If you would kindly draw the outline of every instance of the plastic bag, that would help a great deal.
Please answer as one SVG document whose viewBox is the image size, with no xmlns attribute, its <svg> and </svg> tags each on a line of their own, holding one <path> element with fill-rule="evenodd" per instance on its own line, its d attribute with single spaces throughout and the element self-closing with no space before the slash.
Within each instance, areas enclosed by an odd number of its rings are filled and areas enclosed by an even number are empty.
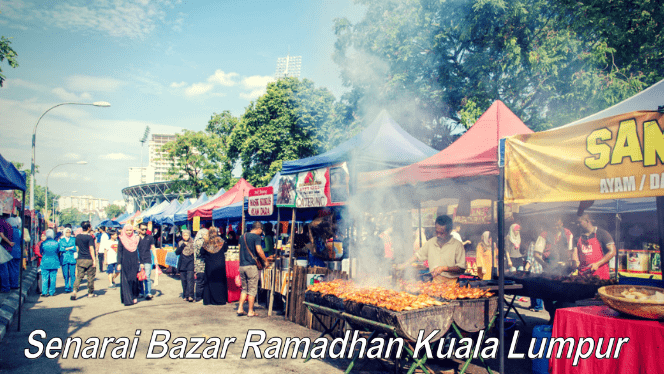
<svg viewBox="0 0 664 374">
<path fill-rule="evenodd" d="M 242 286 L 242 284 L 241 279 L 239 275 L 236 275 L 234 279 L 235 281 L 235 285 L 239 288 L 243 287 Z"/>
<path fill-rule="evenodd" d="M 147 280 L 147 276 L 145 271 L 146 270 L 142 269 L 137 273 L 137 277 L 138 281 L 143 281 Z"/>
<path fill-rule="evenodd" d="M 13 259 L 13 256 L 3 248 L 1 246 L 0 248 L 0 264 L 3 264 L 8 262 Z"/>
</svg>

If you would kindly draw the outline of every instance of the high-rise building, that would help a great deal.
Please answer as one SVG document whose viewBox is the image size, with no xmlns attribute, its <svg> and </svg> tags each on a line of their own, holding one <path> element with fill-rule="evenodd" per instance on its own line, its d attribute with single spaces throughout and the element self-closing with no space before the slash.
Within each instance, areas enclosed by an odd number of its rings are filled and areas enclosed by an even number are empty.
<svg viewBox="0 0 664 374">
<path fill-rule="evenodd" d="M 146 167 L 130 167 L 129 170 L 128 185 L 132 186 L 155 182 L 155 169 L 150 166 Z"/>
<path fill-rule="evenodd" d="M 168 180 L 167 173 L 169 169 L 172 165 L 171 161 L 163 159 L 166 155 L 162 152 L 160 152 L 161 147 L 167 143 L 175 140 L 177 135 L 171 134 L 153 134 L 149 143 L 149 167 L 154 168 L 154 177 L 153 182 L 160 182 Z M 148 181 L 143 183 L 149 183 Z"/>
<path fill-rule="evenodd" d="M 278 58 L 277 60 L 277 64 L 275 76 L 275 79 L 279 80 L 278 79 L 286 77 L 292 77 L 299 78 L 301 71 L 301 56 L 289 56 Z"/>
<path fill-rule="evenodd" d="M 85 213 L 89 213 L 95 211 L 101 211 L 109 205 L 108 199 L 96 198 L 92 196 L 87 195 L 83 196 L 63 196 L 58 199 L 58 209 L 61 210 L 73 208 Z"/>
</svg>

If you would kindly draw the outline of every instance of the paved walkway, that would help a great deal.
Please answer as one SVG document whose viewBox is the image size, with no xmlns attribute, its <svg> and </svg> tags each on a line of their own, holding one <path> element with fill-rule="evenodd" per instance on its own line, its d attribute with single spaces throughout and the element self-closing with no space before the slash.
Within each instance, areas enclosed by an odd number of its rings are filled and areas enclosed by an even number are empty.
<svg viewBox="0 0 664 374">
<path fill-rule="evenodd" d="M 221 306 L 205 306 L 200 303 L 183 302 L 180 297 L 181 287 L 179 279 L 162 275 L 156 290 L 156 298 L 151 301 L 141 301 L 137 305 L 126 307 L 120 303 L 119 289 L 109 289 L 106 274 L 98 275 L 95 287 L 100 297 L 90 299 L 83 297 L 86 293 L 84 286 L 79 292 L 79 300 L 71 301 L 68 294 L 64 294 L 64 283 L 59 273 L 56 297 L 40 297 L 32 293 L 25 305 L 21 332 L 16 332 L 16 321 L 8 330 L 0 346 L 0 372 L 21 373 L 31 374 L 72 372 L 83 373 L 144 373 L 148 372 L 203 373 L 223 372 L 228 373 L 340 373 L 347 367 L 348 360 L 313 360 L 305 364 L 302 359 L 255 359 L 252 351 L 245 360 L 240 358 L 248 329 L 264 330 L 268 338 L 279 337 L 317 338 L 319 333 L 283 320 L 280 316 L 266 317 L 265 309 L 259 308 L 260 318 L 239 317 L 235 315 L 236 304 Z M 111 353 L 118 345 L 110 344 L 104 359 L 74 359 L 71 354 L 66 358 L 61 357 L 49 359 L 43 355 L 35 360 L 26 358 L 25 350 L 35 353 L 38 349 L 28 342 L 31 332 L 42 329 L 47 337 L 37 339 L 45 343 L 52 338 L 80 337 L 84 343 L 90 337 L 136 338 L 135 331 L 141 329 L 133 359 L 111 359 Z M 160 359 L 146 359 L 152 332 L 158 329 L 168 330 L 171 334 L 170 349 L 178 345 L 172 341 L 177 337 L 218 337 L 223 341 L 225 337 L 236 337 L 237 341 L 229 346 L 225 359 L 170 359 L 168 355 Z M 526 360 L 512 361 L 507 366 L 507 373 L 530 373 L 530 362 Z M 376 362 L 365 360 L 356 365 L 357 373 L 367 372 L 376 373 L 386 370 Z M 531 326 L 543 322 L 547 313 L 535 314 L 522 309 Z M 438 362 L 435 366 L 439 373 L 454 373 L 448 368 L 460 366 L 458 362 Z M 486 373 L 483 368 L 471 366 L 468 373 Z M 529 332 L 523 331 L 523 342 L 529 342 Z M 497 360 L 490 365 L 497 369 Z M 199 353 L 208 345 L 203 345 Z M 269 345 L 265 342 L 263 350 Z"/>
</svg>

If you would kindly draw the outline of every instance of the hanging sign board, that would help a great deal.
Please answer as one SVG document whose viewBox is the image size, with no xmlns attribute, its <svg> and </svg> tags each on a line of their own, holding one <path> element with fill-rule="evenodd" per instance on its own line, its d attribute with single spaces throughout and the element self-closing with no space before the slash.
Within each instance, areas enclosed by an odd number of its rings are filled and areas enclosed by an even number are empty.
<svg viewBox="0 0 664 374">
<path fill-rule="evenodd" d="M 346 162 L 340 164 L 291 175 L 283 175 L 279 181 L 278 185 L 277 200 L 276 205 L 282 207 L 312 208 L 344 205 L 348 199 L 349 193 L 349 182 L 350 178 Z"/>
<path fill-rule="evenodd" d="M 195 216 L 194 218 L 193 216 L 193 221 L 192 223 L 193 227 L 193 231 L 198 232 L 196 231 L 200 231 L 200 216 Z"/>
<path fill-rule="evenodd" d="M 663 181 L 664 173 L 664 114 L 647 111 L 638 111 L 598 120 L 531 134 L 517 135 L 508 138 L 505 145 L 505 201 L 518 203 L 597 200 L 602 199 L 621 199 L 664 195 Z"/>
<path fill-rule="evenodd" d="M 269 216 L 273 214 L 274 210 L 274 194 L 272 185 L 267 187 L 257 188 L 249 190 L 248 197 L 248 212 L 250 216 Z"/>
<path fill-rule="evenodd" d="M 328 169 L 326 168 L 308 171 L 298 174 L 296 185 L 296 207 L 300 208 L 323 207 L 328 205 L 328 198 L 326 195 L 326 189 L 329 189 L 328 178 Z"/>
<path fill-rule="evenodd" d="M 6 190 L 0 191 L 0 213 L 9 214 L 13 213 L 14 203 L 14 190 Z"/>
</svg>

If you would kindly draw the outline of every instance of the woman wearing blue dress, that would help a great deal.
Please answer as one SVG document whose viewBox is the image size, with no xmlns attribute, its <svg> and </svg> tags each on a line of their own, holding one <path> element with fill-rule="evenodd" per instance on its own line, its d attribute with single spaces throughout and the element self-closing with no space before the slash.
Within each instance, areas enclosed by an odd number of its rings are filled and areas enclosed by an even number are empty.
<svg viewBox="0 0 664 374">
<path fill-rule="evenodd" d="M 41 243 L 40 248 L 40 252 L 42 256 L 42 260 L 40 265 L 42 281 L 42 296 L 55 296 L 57 272 L 60 267 L 59 254 L 59 243 L 54 240 L 54 234 L 53 230 L 49 229 L 46 232 L 46 240 Z"/>
<path fill-rule="evenodd" d="M 60 262 L 62 266 L 62 270 L 65 283 L 65 293 L 71 293 L 73 290 L 73 284 L 75 277 L 76 261 L 76 257 L 75 255 L 77 251 L 74 237 L 72 236 L 72 232 L 70 228 L 65 228 L 64 235 L 59 242 Z"/>
</svg>

